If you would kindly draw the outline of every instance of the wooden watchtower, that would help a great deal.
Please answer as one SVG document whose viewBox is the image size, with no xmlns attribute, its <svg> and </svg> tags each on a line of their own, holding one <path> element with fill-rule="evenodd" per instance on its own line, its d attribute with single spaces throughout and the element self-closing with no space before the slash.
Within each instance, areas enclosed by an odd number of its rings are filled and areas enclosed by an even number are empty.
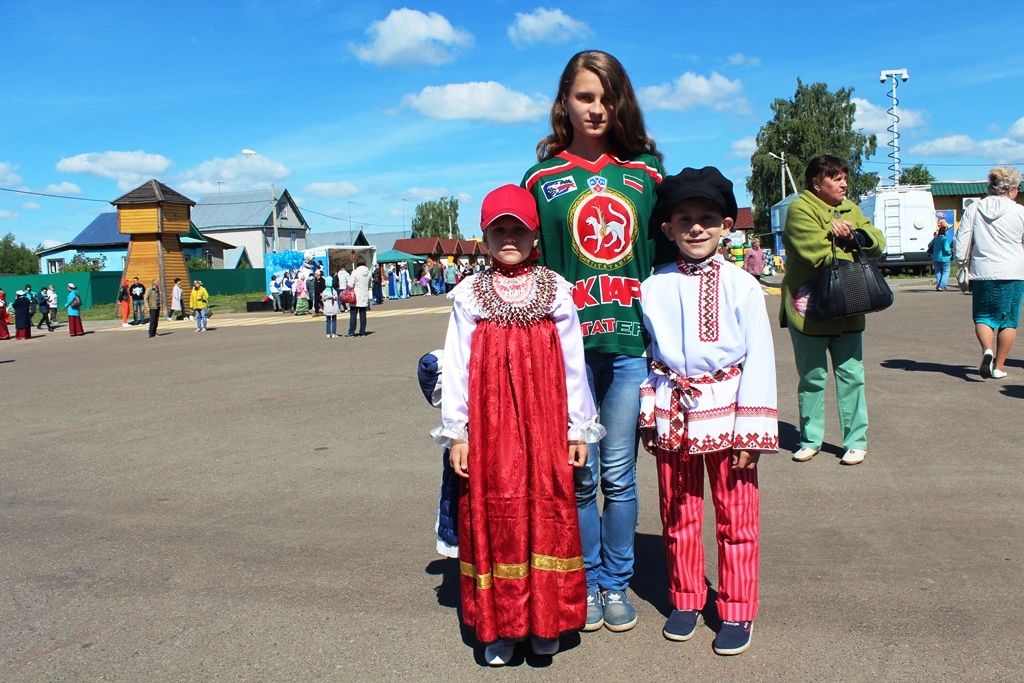
<svg viewBox="0 0 1024 683">
<path fill-rule="evenodd" d="M 117 207 L 119 232 L 130 236 L 123 277 L 130 282 L 136 276 L 148 290 L 155 278 L 162 283 L 162 307 L 164 312 L 168 311 L 174 278 L 182 278 L 183 307 L 187 309 L 189 285 L 189 274 L 179 238 L 190 231 L 190 211 L 195 202 L 156 180 L 151 180 L 110 203 Z"/>
</svg>

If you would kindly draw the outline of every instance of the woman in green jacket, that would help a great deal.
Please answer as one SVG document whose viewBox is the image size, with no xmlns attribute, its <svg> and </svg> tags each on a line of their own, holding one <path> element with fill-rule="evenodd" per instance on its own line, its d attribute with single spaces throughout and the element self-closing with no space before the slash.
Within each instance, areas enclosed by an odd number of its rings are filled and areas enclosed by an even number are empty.
<svg viewBox="0 0 1024 683">
<path fill-rule="evenodd" d="M 869 257 L 879 257 L 884 247 L 884 236 L 864 215 L 855 203 L 846 197 L 848 168 L 842 160 L 830 155 L 820 155 L 810 161 L 805 173 L 806 188 L 789 207 L 783 235 L 787 263 L 782 289 L 781 324 L 789 329 L 799 376 L 798 399 L 800 418 L 800 446 L 793 456 L 794 461 L 806 462 L 820 451 L 825 431 L 824 398 L 828 372 L 828 355 L 832 358 L 837 390 L 837 399 L 845 452 L 840 462 L 846 465 L 860 464 L 866 456 L 868 417 L 865 397 L 862 343 L 865 318 L 861 315 L 826 321 L 807 318 L 810 280 L 831 261 L 833 240 L 837 246 L 837 259 L 853 261 L 853 249 L 859 248 Z"/>
</svg>

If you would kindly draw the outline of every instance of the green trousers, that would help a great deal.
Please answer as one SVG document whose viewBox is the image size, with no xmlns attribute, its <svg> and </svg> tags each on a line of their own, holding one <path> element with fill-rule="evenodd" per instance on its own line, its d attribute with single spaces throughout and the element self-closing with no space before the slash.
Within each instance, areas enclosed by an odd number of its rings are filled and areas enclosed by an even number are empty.
<svg viewBox="0 0 1024 683">
<path fill-rule="evenodd" d="M 825 390 L 828 377 L 827 355 L 831 357 L 836 383 L 838 411 L 845 449 L 867 449 L 868 416 L 865 389 L 862 344 L 862 332 L 850 332 L 835 336 L 814 336 L 806 335 L 789 327 L 799 379 L 798 388 L 798 403 L 800 419 L 800 447 L 820 449 L 825 435 Z"/>
</svg>

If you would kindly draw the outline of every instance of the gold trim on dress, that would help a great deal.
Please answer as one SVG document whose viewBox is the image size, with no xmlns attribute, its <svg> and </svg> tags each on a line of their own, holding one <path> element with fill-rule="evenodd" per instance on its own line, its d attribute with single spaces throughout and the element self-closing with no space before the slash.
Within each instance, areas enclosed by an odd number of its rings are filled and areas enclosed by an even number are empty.
<svg viewBox="0 0 1024 683">
<path fill-rule="evenodd" d="M 531 554 L 531 566 L 535 569 L 547 571 L 568 572 L 580 570 L 584 568 L 583 560 L 582 556 L 570 558 L 561 558 L 550 556 L 535 554 Z"/>
<path fill-rule="evenodd" d="M 493 578 L 490 572 L 483 574 L 477 574 L 473 565 L 464 561 L 460 561 L 460 573 L 465 576 L 475 579 L 476 583 L 478 589 L 487 589 L 491 587 L 493 583 Z"/>
<path fill-rule="evenodd" d="M 504 579 L 525 579 L 529 574 L 529 566 L 526 562 L 514 564 L 505 564 L 497 563 L 494 565 L 493 572 L 495 578 Z"/>
</svg>

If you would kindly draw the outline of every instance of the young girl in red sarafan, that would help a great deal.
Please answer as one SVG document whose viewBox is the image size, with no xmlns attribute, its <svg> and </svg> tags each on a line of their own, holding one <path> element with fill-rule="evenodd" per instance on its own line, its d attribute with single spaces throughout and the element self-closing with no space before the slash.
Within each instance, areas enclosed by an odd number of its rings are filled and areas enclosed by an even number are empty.
<svg viewBox="0 0 1024 683">
<path fill-rule="evenodd" d="M 459 498 L 459 546 L 462 617 L 486 646 L 484 658 L 492 667 L 506 664 L 512 656 L 516 641 L 531 637 L 532 650 L 541 656 L 557 653 L 560 633 L 583 628 L 586 611 L 586 586 L 573 483 L 573 468 L 585 465 L 588 446 L 604 436 L 587 382 L 580 325 L 567 281 L 538 263 L 534 244 L 539 217 L 531 193 L 511 184 L 489 193 L 482 204 L 481 224 L 493 263 L 487 270 L 464 279 L 448 296 L 454 303 L 445 344 L 445 387 L 442 397 L 442 426 L 432 433 L 438 441 L 451 447 L 450 462 L 461 479 Z"/>
</svg>

